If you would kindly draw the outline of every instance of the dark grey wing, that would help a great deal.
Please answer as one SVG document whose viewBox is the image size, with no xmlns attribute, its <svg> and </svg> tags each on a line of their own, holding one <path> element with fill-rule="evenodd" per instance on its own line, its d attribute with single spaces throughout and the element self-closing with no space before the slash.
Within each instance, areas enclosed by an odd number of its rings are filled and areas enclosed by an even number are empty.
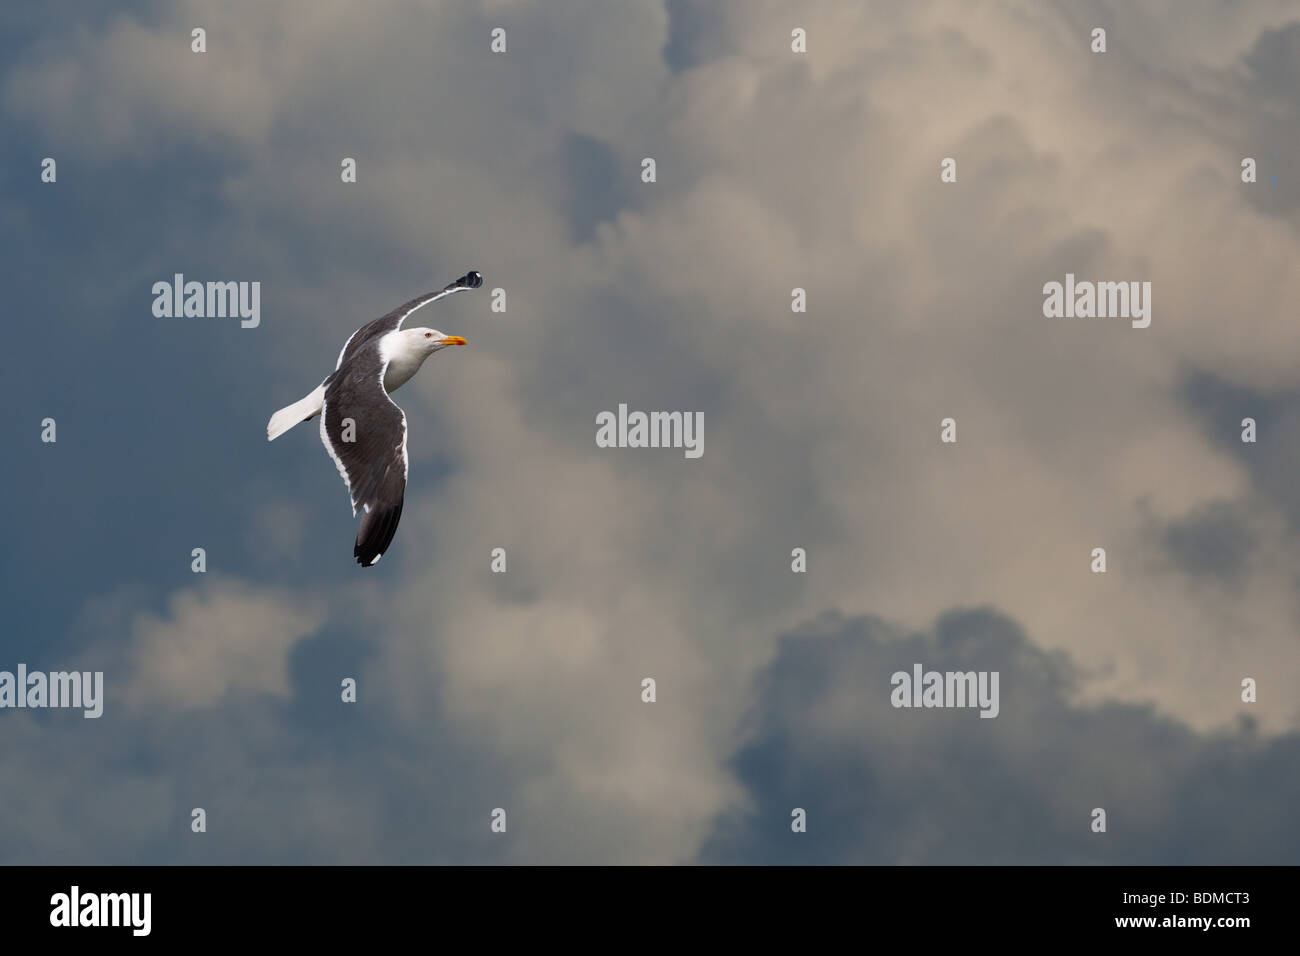
<svg viewBox="0 0 1300 956">
<path fill-rule="evenodd" d="M 427 293 L 404 304 L 386 315 L 371 322 L 356 330 L 345 344 L 336 363 L 336 369 L 341 368 L 344 362 L 352 357 L 365 345 L 386 333 L 397 330 L 411 313 L 436 300 L 459 291 L 481 287 L 483 282 L 481 275 L 476 271 L 471 271 L 439 291 Z"/>
<path fill-rule="evenodd" d="M 377 347 L 362 351 L 327 380 L 320 430 L 322 441 L 348 487 L 354 515 L 363 512 L 353 554 L 363 567 L 375 564 L 391 544 L 401 515 L 408 468 L 405 415 L 383 389 L 382 380 L 388 364 L 380 360 Z"/>
</svg>

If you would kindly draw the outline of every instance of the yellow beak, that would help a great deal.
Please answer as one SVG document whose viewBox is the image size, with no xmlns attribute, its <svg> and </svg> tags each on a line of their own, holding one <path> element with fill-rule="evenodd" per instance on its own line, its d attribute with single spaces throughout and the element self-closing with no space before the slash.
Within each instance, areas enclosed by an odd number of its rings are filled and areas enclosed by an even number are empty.
<svg viewBox="0 0 1300 956">
<path fill-rule="evenodd" d="M 463 337 L 453 335 L 451 336 L 447 336 L 440 340 L 438 344 L 445 346 L 456 346 L 468 344 Z"/>
</svg>

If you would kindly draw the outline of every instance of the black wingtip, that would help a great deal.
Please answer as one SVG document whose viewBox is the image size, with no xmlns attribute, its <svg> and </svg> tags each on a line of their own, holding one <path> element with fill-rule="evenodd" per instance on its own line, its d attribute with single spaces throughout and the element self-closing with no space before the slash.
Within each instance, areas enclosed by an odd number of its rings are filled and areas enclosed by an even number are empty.
<svg viewBox="0 0 1300 956">
<path fill-rule="evenodd" d="M 401 517 L 403 502 L 399 501 L 395 506 L 370 511 L 363 515 L 354 548 L 354 556 L 361 567 L 370 567 L 377 563 L 391 544 Z"/>
<path fill-rule="evenodd" d="M 466 275 L 461 278 L 460 283 L 469 288 L 478 288 L 482 286 L 483 282 L 481 274 L 475 270 L 471 270 Z"/>
</svg>

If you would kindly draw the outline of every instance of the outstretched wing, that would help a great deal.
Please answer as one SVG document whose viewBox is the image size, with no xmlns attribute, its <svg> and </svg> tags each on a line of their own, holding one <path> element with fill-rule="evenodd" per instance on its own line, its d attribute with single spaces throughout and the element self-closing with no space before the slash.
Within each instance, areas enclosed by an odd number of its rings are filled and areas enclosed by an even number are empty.
<svg viewBox="0 0 1300 956">
<path fill-rule="evenodd" d="M 397 330 L 411 313 L 434 301 L 459 291 L 481 287 L 483 282 L 481 275 L 476 271 L 471 271 L 439 291 L 427 293 L 408 302 L 389 313 L 357 329 L 348 340 L 341 351 L 336 366 L 336 370 L 368 343 L 389 332 Z"/>
<path fill-rule="evenodd" d="M 388 364 L 381 359 L 377 347 L 360 352 L 326 381 L 324 406 L 320 429 L 321 437 L 348 488 L 354 513 L 363 512 L 353 554 L 363 567 L 375 564 L 391 544 L 401 515 L 408 468 L 405 414 L 389 397 L 381 383 Z"/>
</svg>

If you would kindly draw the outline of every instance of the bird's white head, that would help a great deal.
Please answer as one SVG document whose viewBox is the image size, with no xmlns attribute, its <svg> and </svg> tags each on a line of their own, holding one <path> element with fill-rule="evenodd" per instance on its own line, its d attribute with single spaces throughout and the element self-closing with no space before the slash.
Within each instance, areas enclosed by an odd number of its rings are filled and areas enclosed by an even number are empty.
<svg viewBox="0 0 1300 956">
<path fill-rule="evenodd" d="M 437 330 L 429 328 L 414 328 L 406 331 L 408 336 L 416 345 L 424 350 L 428 355 L 443 348 L 450 346 L 467 344 L 465 338 L 454 335 L 447 335 Z"/>
</svg>

